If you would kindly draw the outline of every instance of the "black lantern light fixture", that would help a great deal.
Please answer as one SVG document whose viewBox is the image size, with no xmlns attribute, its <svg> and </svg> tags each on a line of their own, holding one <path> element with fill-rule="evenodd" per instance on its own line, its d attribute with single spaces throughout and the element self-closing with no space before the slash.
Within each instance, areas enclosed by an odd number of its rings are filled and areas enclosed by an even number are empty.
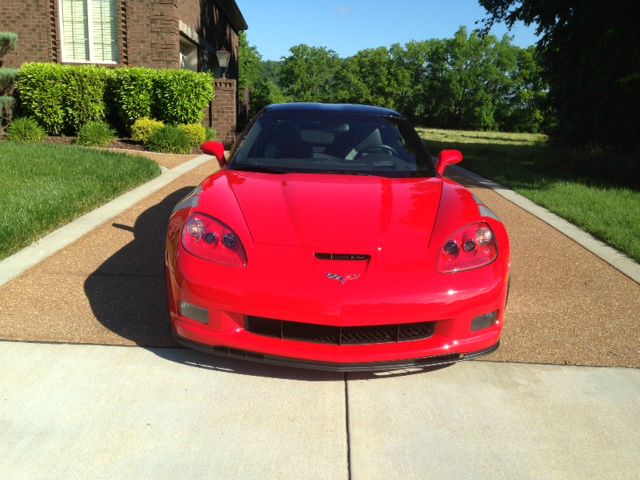
<svg viewBox="0 0 640 480">
<path fill-rule="evenodd" d="M 226 78 L 226 73 L 231 55 L 231 53 L 223 47 L 221 49 L 216 51 L 216 55 L 221 72 L 222 78 Z"/>
</svg>

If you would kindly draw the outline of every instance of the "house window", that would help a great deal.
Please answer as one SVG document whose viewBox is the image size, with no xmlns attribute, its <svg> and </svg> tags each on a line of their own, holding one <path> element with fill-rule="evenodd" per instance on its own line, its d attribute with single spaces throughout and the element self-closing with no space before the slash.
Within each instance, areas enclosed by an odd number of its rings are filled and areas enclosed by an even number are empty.
<svg viewBox="0 0 640 480">
<path fill-rule="evenodd" d="M 180 52 L 181 68 L 190 70 L 194 71 L 198 71 L 198 50 L 197 45 L 185 38 L 181 36 L 180 39 Z"/>
<path fill-rule="evenodd" d="M 62 57 L 63 62 L 100 63 L 117 63 L 119 50 L 118 41 L 118 19 L 116 7 L 117 0 L 60 0 L 61 13 Z"/>
</svg>

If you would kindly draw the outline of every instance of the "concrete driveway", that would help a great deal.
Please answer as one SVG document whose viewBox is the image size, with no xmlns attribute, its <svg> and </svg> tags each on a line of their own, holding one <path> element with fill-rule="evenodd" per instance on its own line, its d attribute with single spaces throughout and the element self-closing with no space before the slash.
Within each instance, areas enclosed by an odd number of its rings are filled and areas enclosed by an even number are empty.
<svg viewBox="0 0 640 480">
<path fill-rule="evenodd" d="M 513 282 L 502 347 L 484 361 L 434 370 L 373 375 L 325 374 L 224 360 L 177 348 L 167 329 L 162 268 L 165 220 L 177 200 L 217 167 L 209 161 L 162 188 L 0 288 L 0 425 L 0 478 L 364 478 L 639 478 L 640 424 L 640 370 L 640 356 L 640 286 L 556 230 L 485 188 L 471 184 L 476 194 L 506 222 L 513 244 Z"/>
<path fill-rule="evenodd" d="M 628 369 L 470 362 L 436 370 L 382 375 L 320 373 L 220 360 L 187 350 L 0 342 L 0 375 L 3 387 L 0 396 L 0 479 L 144 478 L 315 479 L 588 479 L 637 479 L 640 472 L 640 370 Z"/>
</svg>

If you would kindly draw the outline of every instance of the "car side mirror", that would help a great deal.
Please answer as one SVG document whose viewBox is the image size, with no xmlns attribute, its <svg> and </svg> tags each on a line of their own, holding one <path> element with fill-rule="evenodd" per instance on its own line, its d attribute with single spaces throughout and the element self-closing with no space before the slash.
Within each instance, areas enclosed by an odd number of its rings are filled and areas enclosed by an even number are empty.
<svg viewBox="0 0 640 480">
<path fill-rule="evenodd" d="M 203 153 L 215 156 L 219 163 L 222 168 L 226 163 L 225 153 L 225 149 L 223 143 L 214 141 L 207 141 L 202 144 L 200 148 Z"/>
<path fill-rule="evenodd" d="M 462 153 L 458 150 L 442 150 L 439 154 L 437 168 L 437 172 L 441 175 L 443 175 L 445 170 L 448 166 L 457 164 L 461 162 L 463 158 Z"/>
</svg>

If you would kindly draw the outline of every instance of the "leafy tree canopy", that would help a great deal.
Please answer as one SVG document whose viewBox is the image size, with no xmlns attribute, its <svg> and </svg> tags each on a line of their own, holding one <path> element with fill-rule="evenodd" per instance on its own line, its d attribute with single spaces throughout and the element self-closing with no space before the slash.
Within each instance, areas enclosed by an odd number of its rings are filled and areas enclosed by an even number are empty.
<svg viewBox="0 0 640 480">
<path fill-rule="evenodd" d="M 365 49 L 343 60 L 333 51 L 323 47 L 314 47 L 302 44 L 292 47 L 289 55 L 279 62 L 261 62 L 262 69 L 244 69 L 244 78 L 251 91 L 251 105 L 253 113 L 267 104 L 288 101 L 373 104 L 397 109 L 416 123 L 434 127 L 472 129 L 494 129 L 537 132 L 543 130 L 551 117 L 547 114 L 546 99 L 547 86 L 543 79 L 534 49 L 522 49 L 511 44 L 509 36 L 499 40 L 493 36 L 481 36 L 462 27 L 453 38 L 410 42 L 403 46 L 396 44 L 388 48 Z M 243 50 L 255 59 L 257 52 L 252 48 Z"/>
<path fill-rule="evenodd" d="M 256 47 L 249 44 L 246 32 L 240 32 L 239 39 L 239 69 L 238 90 L 242 98 L 245 88 L 252 89 L 261 78 L 262 65 L 261 67 L 262 58 Z"/>
<path fill-rule="evenodd" d="M 313 47 L 303 44 L 290 48 L 290 55 L 283 60 L 279 73 L 279 84 L 286 95 L 298 101 L 305 102 L 331 102 L 333 98 L 332 81 L 336 72 L 340 66 L 340 59 L 336 52 L 323 47 Z"/>
<path fill-rule="evenodd" d="M 636 0 L 582 0 L 578 2 L 566 0 L 479 0 L 489 14 L 484 21 L 486 31 L 496 22 L 504 21 L 510 26 L 518 21 L 536 25 L 540 40 L 538 44 L 539 59 L 550 87 L 550 101 L 557 114 L 557 135 L 563 140 L 576 144 L 598 144 L 628 148 L 640 147 L 640 118 L 637 113 L 640 109 L 640 29 L 637 25 L 640 11 Z"/>
</svg>

